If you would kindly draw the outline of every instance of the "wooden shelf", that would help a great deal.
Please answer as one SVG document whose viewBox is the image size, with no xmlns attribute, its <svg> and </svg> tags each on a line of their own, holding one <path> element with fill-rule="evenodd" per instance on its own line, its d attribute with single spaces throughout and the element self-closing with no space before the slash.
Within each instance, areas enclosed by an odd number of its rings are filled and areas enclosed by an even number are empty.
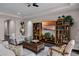
<svg viewBox="0 0 79 59">
<path fill-rule="evenodd" d="M 33 23 L 33 39 L 37 39 L 43 41 L 43 42 L 54 43 L 57 45 L 62 45 L 60 44 L 68 43 L 70 40 L 70 26 L 66 21 L 65 23 L 64 19 L 59 19 L 56 21 L 54 22 L 56 23 L 52 22 L 47 22 L 37 23 Z M 47 39 L 44 37 L 43 37 L 42 33 L 42 29 L 43 31 L 45 27 L 46 29 L 47 30 L 55 31 L 55 36 L 57 36 L 53 38 L 51 37 L 53 40 Z M 44 26 L 48 26 L 53 24 L 55 26 L 55 30 L 51 30 L 51 28 L 48 29 L 48 28 Z M 42 23 L 43 23 L 43 24 L 42 25 Z"/>
<path fill-rule="evenodd" d="M 68 43 L 68 42 L 70 39 L 70 25 L 66 22 L 64 22 L 64 19 L 60 20 L 62 19 L 58 19 L 56 23 L 56 44 L 60 45 L 64 43 Z"/>
<path fill-rule="evenodd" d="M 42 32 L 42 23 L 33 23 L 33 39 L 36 39 L 41 40 Z"/>
</svg>

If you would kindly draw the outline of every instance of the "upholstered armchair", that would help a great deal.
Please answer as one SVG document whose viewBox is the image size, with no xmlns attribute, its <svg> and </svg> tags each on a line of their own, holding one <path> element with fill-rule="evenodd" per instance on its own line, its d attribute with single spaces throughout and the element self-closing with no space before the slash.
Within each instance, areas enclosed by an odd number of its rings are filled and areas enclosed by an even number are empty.
<svg viewBox="0 0 79 59">
<path fill-rule="evenodd" d="M 70 56 L 71 54 L 72 49 L 73 49 L 75 44 L 75 40 L 70 40 L 68 44 L 66 46 L 65 44 L 60 47 L 55 47 L 49 48 L 48 55 L 51 56 Z"/>
</svg>

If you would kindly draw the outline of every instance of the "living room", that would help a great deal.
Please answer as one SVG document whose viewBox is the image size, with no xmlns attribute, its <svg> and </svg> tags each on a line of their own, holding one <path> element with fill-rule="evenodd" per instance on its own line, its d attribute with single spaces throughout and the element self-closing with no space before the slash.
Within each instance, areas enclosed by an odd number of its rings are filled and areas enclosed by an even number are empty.
<svg viewBox="0 0 79 59">
<path fill-rule="evenodd" d="M 79 19 L 78 21 L 79 13 L 79 4 L 77 3 L 0 3 L 0 29 L 1 27 L 0 32 L 0 56 L 78 56 L 79 54 L 79 39 L 78 41 L 79 37 L 78 29 L 79 22 L 78 24 Z"/>
</svg>

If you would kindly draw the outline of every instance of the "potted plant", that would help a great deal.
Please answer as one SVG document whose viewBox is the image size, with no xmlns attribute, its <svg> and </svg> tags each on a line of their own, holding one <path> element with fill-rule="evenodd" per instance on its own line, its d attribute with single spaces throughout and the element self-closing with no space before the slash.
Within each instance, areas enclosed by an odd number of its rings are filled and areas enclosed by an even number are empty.
<svg viewBox="0 0 79 59">
<path fill-rule="evenodd" d="M 57 17 L 60 18 L 58 19 L 63 18 L 65 23 L 69 23 L 70 27 L 71 26 L 74 24 L 72 16 L 69 15 L 67 16 L 62 15 L 62 16 Z"/>
<path fill-rule="evenodd" d="M 50 35 L 50 34 L 51 33 L 47 32 L 44 34 L 45 40 L 47 40 L 51 38 Z"/>
<path fill-rule="evenodd" d="M 65 21 L 69 23 L 71 27 L 73 24 L 74 24 L 72 16 L 69 15 L 65 17 Z"/>
</svg>

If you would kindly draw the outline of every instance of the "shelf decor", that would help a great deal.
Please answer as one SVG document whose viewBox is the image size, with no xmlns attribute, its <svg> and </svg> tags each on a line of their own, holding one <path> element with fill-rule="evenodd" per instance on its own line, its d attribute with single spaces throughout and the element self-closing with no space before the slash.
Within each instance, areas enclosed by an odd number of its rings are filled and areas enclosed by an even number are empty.
<svg viewBox="0 0 79 59">
<path fill-rule="evenodd" d="M 25 34 L 24 23 L 24 22 L 19 23 L 21 24 L 20 32 L 23 36 Z"/>
<path fill-rule="evenodd" d="M 42 36 L 41 38 L 42 34 L 42 23 L 33 23 L 33 39 L 36 40 L 41 40 Z"/>
<path fill-rule="evenodd" d="M 61 15 L 63 16 L 59 16 L 58 19 L 64 19 L 64 21 L 65 23 L 71 25 L 69 26 L 73 26 L 74 22 L 74 20 L 72 16 L 68 15 L 67 16 Z"/>
</svg>

